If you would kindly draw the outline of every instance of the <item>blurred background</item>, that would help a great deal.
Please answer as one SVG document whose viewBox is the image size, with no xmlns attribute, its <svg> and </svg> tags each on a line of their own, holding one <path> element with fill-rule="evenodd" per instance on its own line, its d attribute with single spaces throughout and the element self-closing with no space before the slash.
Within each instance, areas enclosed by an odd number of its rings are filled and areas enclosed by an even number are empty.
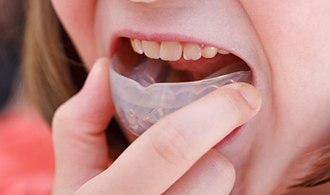
<svg viewBox="0 0 330 195">
<path fill-rule="evenodd" d="M 0 0 L 0 30 L 1 34 L 0 39 L 0 63 L 1 67 L 0 78 L 0 108 L 1 110 L 5 109 L 8 105 L 12 96 L 15 92 L 15 87 L 17 87 L 18 82 L 18 75 L 20 60 L 20 52 L 22 45 L 23 34 L 24 26 L 24 1 L 14 0 L 16 1 Z M 15 13 L 11 12 L 15 9 Z"/>
<path fill-rule="evenodd" d="M 54 159 L 51 143 L 50 129 L 24 97 L 24 91 L 21 84 L 21 66 L 23 66 L 22 59 L 22 53 L 26 7 L 28 1 L 24 0 L 0 0 L 0 195 L 4 194 L 7 195 L 34 194 L 36 195 L 51 194 L 51 189 L 54 166 L 53 163 Z"/>
</svg>

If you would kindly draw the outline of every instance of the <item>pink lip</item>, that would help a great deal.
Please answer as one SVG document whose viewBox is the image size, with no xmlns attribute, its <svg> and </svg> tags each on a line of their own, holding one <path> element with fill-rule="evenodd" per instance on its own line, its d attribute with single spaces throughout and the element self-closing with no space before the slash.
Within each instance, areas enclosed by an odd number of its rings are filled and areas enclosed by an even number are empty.
<svg viewBox="0 0 330 195">
<path fill-rule="evenodd" d="M 156 41 L 156 42 L 169 41 L 173 41 L 184 42 L 201 44 L 215 46 L 219 48 L 219 49 L 223 49 L 229 51 L 229 49 L 222 45 L 223 46 L 213 44 L 198 38 L 193 37 L 189 37 L 181 34 L 167 33 L 166 34 L 162 33 L 156 33 L 150 34 L 139 32 L 132 30 L 126 29 L 124 30 L 120 30 L 115 33 L 114 33 L 111 43 L 115 43 L 118 38 L 121 37 L 129 38 L 133 38 L 141 40 Z M 115 48 L 116 44 L 112 44 L 112 46 L 110 49 L 110 54 L 112 54 Z"/>
<path fill-rule="evenodd" d="M 241 126 L 236 128 L 229 134 L 217 144 L 213 147 L 216 149 L 218 149 L 222 148 L 227 145 L 230 145 L 241 131 L 243 130 L 244 126 L 244 125 Z"/>
</svg>

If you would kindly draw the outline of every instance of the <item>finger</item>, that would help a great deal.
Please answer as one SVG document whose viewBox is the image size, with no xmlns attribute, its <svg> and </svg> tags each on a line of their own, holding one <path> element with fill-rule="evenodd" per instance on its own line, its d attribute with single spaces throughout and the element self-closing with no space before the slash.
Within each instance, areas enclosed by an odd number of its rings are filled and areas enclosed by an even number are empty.
<svg viewBox="0 0 330 195">
<path fill-rule="evenodd" d="M 160 194 L 164 192 L 177 180 L 201 157 L 234 129 L 247 121 L 255 115 L 259 109 L 261 104 L 261 99 L 259 94 L 253 86 L 246 84 L 240 84 L 236 83 L 222 88 L 181 109 L 158 122 L 135 141 L 114 163 L 109 169 L 92 180 L 80 190 L 85 191 L 104 193 L 108 190 L 115 194 L 124 192 L 130 194 Z"/>
<path fill-rule="evenodd" d="M 212 149 L 207 153 L 181 178 L 165 193 L 166 195 L 183 194 L 197 194 L 210 195 L 214 194 L 221 195 L 228 195 L 231 191 L 233 187 L 235 180 L 235 170 L 232 164 L 222 155 L 216 151 Z"/>
<path fill-rule="evenodd" d="M 107 168 L 108 163 L 108 159 L 106 139 L 104 130 L 113 114 L 114 110 L 111 101 L 109 82 L 109 73 L 108 69 L 109 63 L 107 59 L 101 59 L 96 62 L 91 71 L 81 91 L 68 101 L 61 106 L 56 112 L 52 123 L 53 129 L 53 139 L 55 154 L 55 163 L 56 167 L 55 176 L 55 185 L 54 190 L 63 194 L 68 193 L 84 183 L 92 177 Z"/>
</svg>

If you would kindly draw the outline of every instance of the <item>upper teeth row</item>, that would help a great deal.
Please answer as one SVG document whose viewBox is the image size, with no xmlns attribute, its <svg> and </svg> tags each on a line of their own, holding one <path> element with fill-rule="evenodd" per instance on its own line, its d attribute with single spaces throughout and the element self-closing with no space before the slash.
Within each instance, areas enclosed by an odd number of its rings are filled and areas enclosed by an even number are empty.
<svg viewBox="0 0 330 195">
<path fill-rule="evenodd" d="M 185 60 L 197 60 L 202 57 L 207 58 L 211 58 L 215 57 L 217 53 L 224 55 L 230 54 L 229 52 L 224 50 L 219 49 L 215 47 L 209 46 L 202 46 L 198 44 L 190 43 L 186 43 L 182 44 L 178 42 L 161 42 L 161 43 L 153 41 L 149 41 L 134 39 L 130 39 L 133 50 L 137 53 L 142 54 L 144 53 L 147 57 L 154 59 L 160 59 L 168 61 L 177 61 L 182 58 L 182 54 Z"/>
</svg>

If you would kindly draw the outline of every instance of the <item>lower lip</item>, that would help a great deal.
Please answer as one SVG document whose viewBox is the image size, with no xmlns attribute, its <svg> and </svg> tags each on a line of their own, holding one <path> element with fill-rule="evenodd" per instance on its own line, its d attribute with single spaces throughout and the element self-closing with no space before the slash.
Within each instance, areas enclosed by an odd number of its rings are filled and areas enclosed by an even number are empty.
<svg viewBox="0 0 330 195">
<path fill-rule="evenodd" d="M 218 143 L 216 144 L 214 148 L 218 148 L 216 149 L 222 148 L 232 143 L 238 135 L 243 129 L 244 125 L 236 128 L 222 140 Z"/>
</svg>

